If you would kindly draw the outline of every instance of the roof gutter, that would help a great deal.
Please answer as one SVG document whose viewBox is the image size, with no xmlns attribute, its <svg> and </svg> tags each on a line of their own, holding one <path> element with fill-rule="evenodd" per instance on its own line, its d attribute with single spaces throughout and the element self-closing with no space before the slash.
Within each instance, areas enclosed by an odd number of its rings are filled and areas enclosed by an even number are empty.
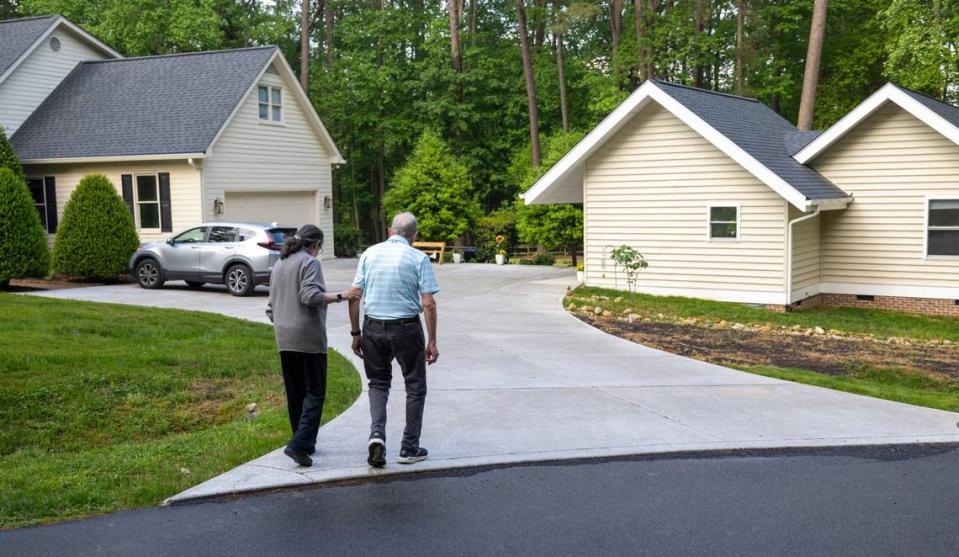
<svg viewBox="0 0 959 557">
<path fill-rule="evenodd" d="M 814 218 L 820 215 L 820 206 L 815 206 L 813 213 L 799 217 L 788 222 L 787 240 L 786 261 L 786 283 L 785 306 L 787 307 L 791 304 L 792 284 L 792 275 L 793 271 L 792 264 L 793 243 L 794 231 L 794 225 Z"/>
<path fill-rule="evenodd" d="M 22 159 L 20 163 L 26 165 L 45 164 L 95 163 L 116 162 L 129 162 L 144 161 L 167 160 L 181 160 L 202 159 L 208 156 L 204 153 L 180 153 L 178 154 L 129 155 L 90 157 L 43 158 L 33 159 Z"/>
</svg>

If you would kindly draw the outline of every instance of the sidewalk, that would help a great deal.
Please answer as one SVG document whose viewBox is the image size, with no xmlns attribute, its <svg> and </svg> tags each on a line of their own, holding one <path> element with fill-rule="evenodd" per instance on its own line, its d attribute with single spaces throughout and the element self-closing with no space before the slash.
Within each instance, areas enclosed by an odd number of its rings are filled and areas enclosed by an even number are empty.
<svg viewBox="0 0 959 557">
<path fill-rule="evenodd" d="M 404 396 L 401 376 L 396 372 L 390 406 L 387 467 L 376 471 L 365 464 L 369 421 L 366 391 L 350 409 L 321 428 L 313 468 L 297 468 L 279 449 L 170 498 L 168 502 L 335 480 L 479 465 L 618 455 L 716 449 L 802 447 L 959 441 L 959 414 L 906 405 L 762 377 L 658 351 L 602 333 L 566 313 L 560 302 L 564 289 L 574 281 L 572 272 L 543 267 L 463 264 L 436 267 L 442 292 L 438 296 L 440 361 L 429 369 L 429 386 L 422 442 L 430 451 L 430 460 L 411 466 L 395 464 L 403 423 Z M 147 291 L 131 285 L 67 290 L 42 294 L 55 297 L 210 311 L 265 322 L 265 296 L 237 299 L 210 288 L 200 292 L 172 285 L 161 291 Z M 352 359 L 349 331 L 345 305 L 329 307 L 329 345 Z M 354 260 L 324 262 L 324 272 L 330 289 L 346 288 L 352 276 Z"/>
</svg>

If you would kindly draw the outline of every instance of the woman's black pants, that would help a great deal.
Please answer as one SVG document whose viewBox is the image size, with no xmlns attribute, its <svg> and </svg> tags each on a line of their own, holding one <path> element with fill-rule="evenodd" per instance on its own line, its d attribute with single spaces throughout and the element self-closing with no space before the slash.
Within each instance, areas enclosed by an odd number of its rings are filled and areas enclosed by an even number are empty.
<svg viewBox="0 0 959 557">
<path fill-rule="evenodd" d="M 289 351 L 281 351 L 280 356 L 285 386 L 290 423 L 293 434 L 288 444 L 290 448 L 312 454 L 315 449 L 316 439 L 326 395 L 327 369 L 327 353 L 308 353 Z"/>
</svg>

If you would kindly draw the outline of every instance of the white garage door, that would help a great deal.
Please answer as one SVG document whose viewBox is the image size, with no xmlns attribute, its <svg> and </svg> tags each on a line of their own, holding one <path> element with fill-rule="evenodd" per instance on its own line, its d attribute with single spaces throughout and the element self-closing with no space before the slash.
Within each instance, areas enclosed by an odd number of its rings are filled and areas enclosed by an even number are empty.
<svg viewBox="0 0 959 557">
<path fill-rule="evenodd" d="M 315 192 L 254 192 L 234 193 L 227 192 L 225 196 L 223 220 L 232 222 L 269 223 L 277 222 L 278 226 L 296 228 L 308 223 L 316 224 L 315 211 Z"/>
</svg>

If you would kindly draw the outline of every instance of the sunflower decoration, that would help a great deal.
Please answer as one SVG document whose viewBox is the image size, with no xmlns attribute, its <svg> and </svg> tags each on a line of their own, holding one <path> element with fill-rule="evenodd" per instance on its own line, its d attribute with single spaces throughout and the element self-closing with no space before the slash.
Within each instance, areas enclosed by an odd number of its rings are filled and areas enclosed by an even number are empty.
<svg viewBox="0 0 959 557">
<path fill-rule="evenodd" d="M 500 234 L 495 237 L 496 247 L 496 253 L 500 255 L 506 255 L 505 244 L 506 240 L 505 236 Z"/>
</svg>

